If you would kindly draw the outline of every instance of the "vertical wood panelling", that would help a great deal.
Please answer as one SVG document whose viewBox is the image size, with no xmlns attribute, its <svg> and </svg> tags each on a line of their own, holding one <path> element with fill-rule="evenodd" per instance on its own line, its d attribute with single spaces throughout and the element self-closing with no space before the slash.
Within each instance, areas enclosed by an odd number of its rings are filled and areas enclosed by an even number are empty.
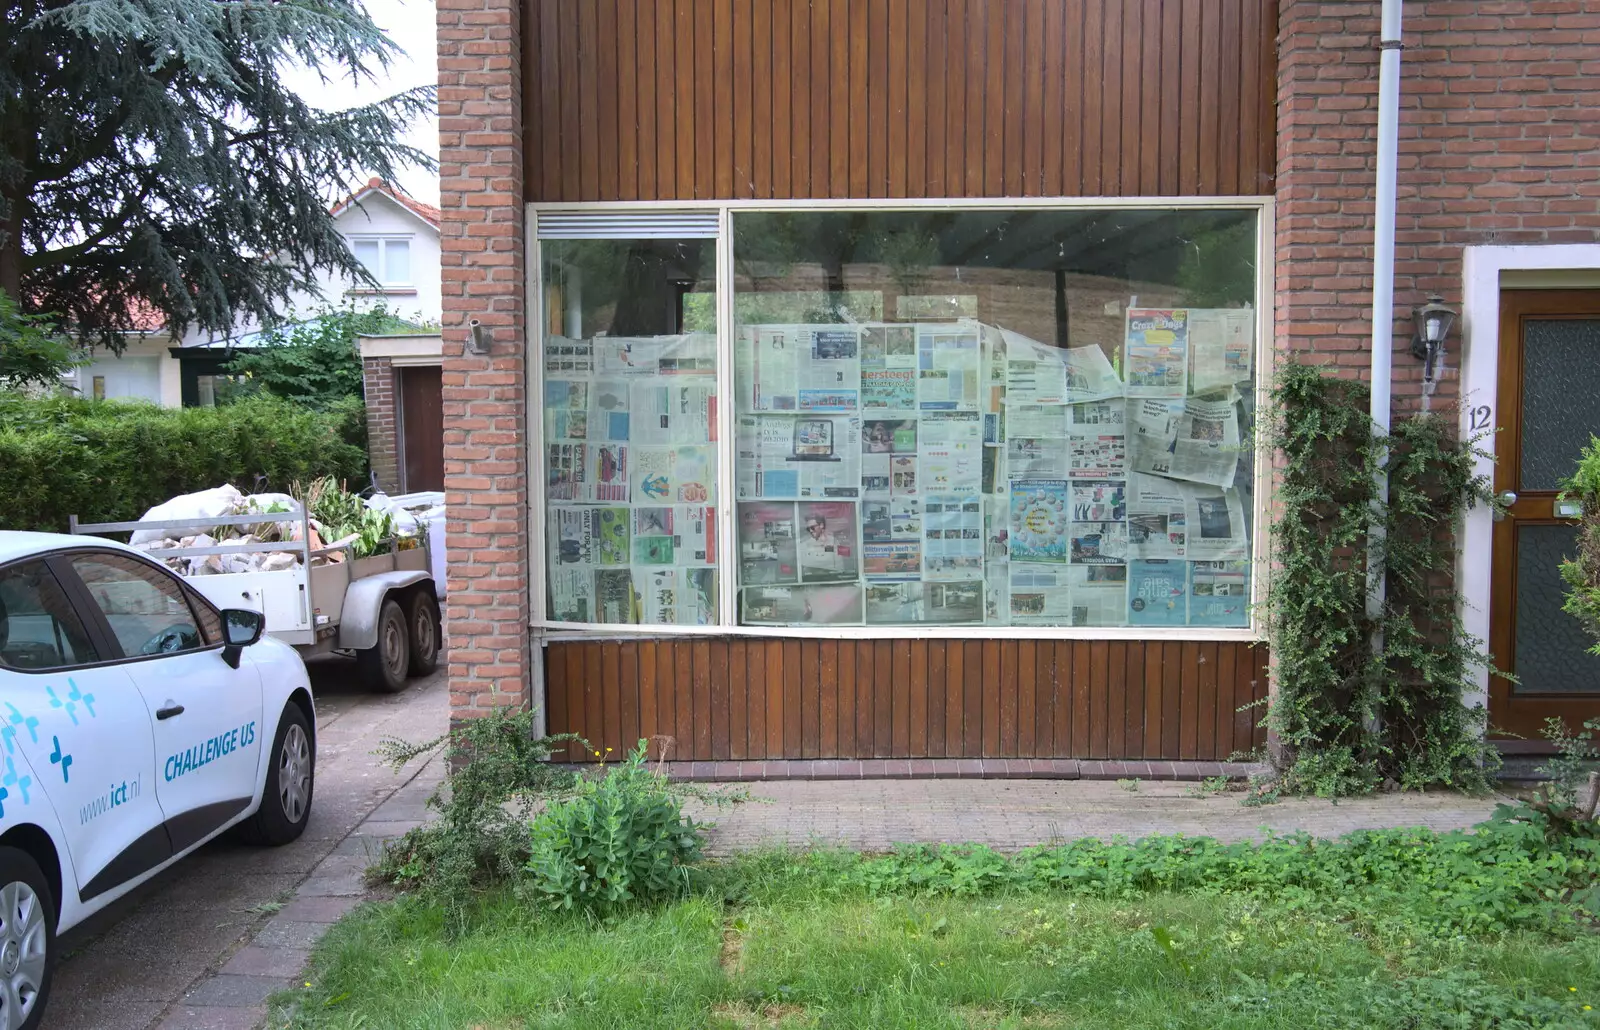
<svg viewBox="0 0 1600 1030">
<path fill-rule="evenodd" d="M 896 642 L 888 640 L 877 640 L 872 643 L 874 684 L 874 706 L 872 710 L 873 742 L 873 756 L 878 757 L 888 757 L 892 756 L 894 702 L 897 689 L 894 676 L 894 649 Z"/>
<path fill-rule="evenodd" d="M 704 678 L 707 685 L 703 689 L 708 708 L 700 711 L 697 721 L 697 737 L 703 730 L 708 747 L 700 756 L 716 760 L 727 760 L 730 756 L 729 734 L 730 730 L 728 675 L 728 646 L 711 647 L 708 641 L 696 641 L 695 652 L 697 685 L 702 676 L 701 669 L 705 669 Z M 697 698 L 702 695 L 697 691 Z"/>
<path fill-rule="evenodd" d="M 892 661 L 894 686 L 892 710 L 891 756 L 903 756 L 909 754 L 911 677 L 910 661 L 911 655 L 911 640 L 897 640 L 892 643 L 893 651 Z"/>
<path fill-rule="evenodd" d="M 528 0 L 524 79 L 526 196 L 533 201 L 589 201 L 723 197 L 853 197 L 1257 194 L 1271 192 L 1274 162 L 1276 0 L 696 0 Z"/>
<path fill-rule="evenodd" d="M 856 711 L 857 699 L 856 676 L 856 642 L 845 640 L 838 643 L 838 730 L 836 755 L 841 756 L 853 756 L 857 754 L 856 733 Z"/>
<path fill-rule="evenodd" d="M 600 648 L 600 679 L 597 685 L 602 700 L 599 743 L 612 749 L 613 755 L 623 747 L 621 718 L 620 693 L 620 649 L 613 647 Z"/>
<path fill-rule="evenodd" d="M 767 755 L 766 738 L 766 696 L 767 670 L 766 665 L 767 645 L 765 641 L 753 640 L 748 643 L 746 658 L 746 668 L 748 675 L 746 694 L 748 706 L 747 722 L 749 739 L 745 757 L 758 758 Z"/>
<path fill-rule="evenodd" d="M 964 655 L 965 641 L 952 641 L 945 644 L 945 692 L 946 698 L 945 745 L 941 753 L 948 758 L 964 754 L 964 740 L 963 736 L 965 679 Z"/>
<path fill-rule="evenodd" d="M 801 748 L 802 700 L 802 689 L 801 640 L 785 640 L 783 646 L 784 675 L 783 682 L 783 706 L 784 714 L 782 732 L 783 747 L 782 756 L 791 759 L 803 757 Z"/>
<path fill-rule="evenodd" d="M 807 640 L 801 643 L 801 671 L 800 690 L 801 728 L 801 757 L 815 758 L 820 756 L 820 712 L 822 701 L 822 676 L 821 641 Z"/>
<path fill-rule="evenodd" d="M 819 732 L 818 757 L 835 757 L 838 753 L 838 705 L 838 640 L 823 640 L 819 648 Z"/>
<path fill-rule="evenodd" d="M 735 640 L 730 642 L 727 662 L 729 727 L 729 758 L 735 760 L 747 758 L 749 733 L 747 688 L 750 681 L 747 674 L 749 642 L 745 640 Z"/>
<path fill-rule="evenodd" d="M 1017 643 L 1017 671 L 1018 697 L 1016 754 L 1022 757 L 1033 757 L 1038 753 L 1036 739 L 1037 682 L 1036 677 L 1036 645 L 1034 641 L 1027 640 Z"/>
<path fill-rule="evenodd" d="M 919 639 L 909 642 L 910 656 L 908 731 L 908 745 L 907 754 L 914 757 L 925 757 L 928 753 L 927 743 L 929 718 L 928 662 L 928 641 Z"/>
</svg>

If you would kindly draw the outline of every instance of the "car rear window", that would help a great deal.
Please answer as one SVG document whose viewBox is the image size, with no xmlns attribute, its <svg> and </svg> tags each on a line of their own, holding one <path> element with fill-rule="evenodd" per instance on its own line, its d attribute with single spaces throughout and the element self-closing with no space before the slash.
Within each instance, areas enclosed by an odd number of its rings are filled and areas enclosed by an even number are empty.
<svg viewBox="0 0 1600 1030">
<path fill-rule="evenodd" d="M 54 576 L 43 561 L 31 561 L 0 570 L 0 666 L 20 671 L 49 670 L 89 664 L 100 660 L 78 613 Z"/>
</svg>

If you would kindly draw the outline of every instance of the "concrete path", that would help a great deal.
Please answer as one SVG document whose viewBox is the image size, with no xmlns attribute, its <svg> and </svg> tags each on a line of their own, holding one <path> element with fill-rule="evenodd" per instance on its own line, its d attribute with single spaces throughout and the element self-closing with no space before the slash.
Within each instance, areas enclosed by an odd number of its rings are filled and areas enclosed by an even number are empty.
<svg viewBox="0 0 1600 1030">
<path fill-rule="evenodd" d="M 1451 793 L 1393 794 L 1346 800 L 1287 799 L 1268 806 L 1244 808 L 1239 792 L 1203 797 L 1193 783 L 1141 781 L 1132 792 L 1110 780 L 939 780 L 872 780 L 786 781 L 743 784 L 760 802 L 712 811 L 696 806 L 694 816 L 715 821 L 708 848 L 715 855 L 760 845 L 830 845 L 877 851 L 898 843 L 979 842 L 1004 850 L 1085 837 L 1138 837 L 1167 833 L 1210 836 L 1229 841 L 1258 837 L 1267 829 L 1281 834 L 1299 830 L 1330 838 L 1358 829 L 1421 825 L 1440 830 L 1474 825 L 1490 815 L 1498 798 L 1474 799 Z"/>
<path fill-rule="evenodd" d="M 373 695 L 358 685 L 353 660 L 325 659 L 310 663 L 319 716 L 317 783 L 311 821 L 301 840 L 280 849 L 251 848 L 224 841 L 207 846 L 67 935 L 44 1024 L 45 1030 L 178 1030 L 182 1028 L 252 1028 L 265 1018 L 264 998 L 300 972 L 307 950 L 327 923 L 337 919 L 361 893 L 360 874 L 378 843 L 354 832 L 384 828 L 368 818 L 388 802 L 390 811 L 421 819 L 421 803 L 437 778 L 416 764 L 396 775 L 370 753 L 383 737 L 423 740 L 443 732 L 447 722 L 447 694 L 442 670 L 395 695 Z M 280 946 L 266 954 L 262 945 Z"/>
</svg>

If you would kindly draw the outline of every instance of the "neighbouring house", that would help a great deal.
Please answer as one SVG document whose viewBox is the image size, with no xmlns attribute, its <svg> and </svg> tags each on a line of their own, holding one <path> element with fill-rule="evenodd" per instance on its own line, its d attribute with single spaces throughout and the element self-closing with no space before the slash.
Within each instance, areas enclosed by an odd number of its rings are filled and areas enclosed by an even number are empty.
<svg viewBox="0 0 1600 1030">
<path fill-rule="evenodd" d="M 377 486 L 386 493 L 403 494 L 444 490 L 442 390 L 442 338 L 438 333 L 359 337 L 368 433 L 368 452 Z"/>
<path fill-rule="evenodd" d="M 305 321 L 327 306 L 369 309 L 381 304 L 389 313 L 414 324 L 436 325 L 441 317 L 440 270 L 440 216 L 437 208 L 420 202 L 374 178 L 363 189 L 330 209 L 356 257 L 381 281 L 379 289 L 324 272 L 317 292 L 295 298 L 286 310 L 286 322 Z M 148 399 L 167 407 L 214 404 L 217 384 L 236 352 L 265 343 L 260 324 L 242 323 L 225 336 L 192 330 L 176 341 L 153 319 L 119 356 L 97 351 L 90 364 L 76 371 L 73 382 L 82 396 Z"/>
<path fill-rule="evenodd" d="M 1064 773 L 1091 759 L 1194 772 L 1262 744 L 1270 660 L 1259 613 L 1272 482 L 1253 430 L 1274 361 L 1291 354 L 1361 377 L 1371 369 L 1380 54 L 1399 54 L 1398 212 L 1392 352 L 1394 407 L 1458 410 L 1464 432 L 1492 429 L 1482 470 L 1513 503 L 1503 522 L 1476 508 L 1458 537 L 1465 620 L 1516 682 L 1480 673 L 1477 694 L 1495 725 L 1534 739 L 1543 717 L 1600 715 L 1600 663 L 1560 607 L 1558 562 L 1576 527 L 1554 504 L 1557 483 L 1600 423 L 1600 0 L 1404 3 L 1403 46 L 1381 40 L 1378 0 L 955 0 L 949 3 L 739 0 L 465 0 L 439 5 L 442 220 L 444 475 L 450 506 L 450 693 L 455 718 L 531 702 L 548 726 L 621 750 L 642 736 L 672 736 L 675 760 L 759 763 L 765 775 Z M 1428 374 L 1411 352 L 1414 312 L 1437 294 L 1461 319 Z"/>
</svg>

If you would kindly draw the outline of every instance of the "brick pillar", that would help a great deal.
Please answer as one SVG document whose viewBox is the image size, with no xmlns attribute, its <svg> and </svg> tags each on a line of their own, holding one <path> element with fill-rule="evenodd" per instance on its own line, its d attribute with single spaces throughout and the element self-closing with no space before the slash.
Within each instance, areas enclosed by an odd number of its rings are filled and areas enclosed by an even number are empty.
<svg viewBox="0 0 1600 1030">
<path fill-rule="evenodd" d="M 437 0 L 439 78 L 444 449 L 449 548 L 448 667 L 452 719 L 472 718 L 494 708 L 528 703 L 530 683 L 526 441 L 524 265 L 525 252 L 522 151 L 520 5 L 513 0 Z M 467 322 L 478 318 L 493 334 L 492 352 L 488 356 L 465 353 Z"/>
<path fill-rule="evenodd" d="M 363 386 L 368 434 L 368 448 L 371 467 L 380 488 L 389 493 L 399 493 L 399 480 L 397 459 L 398 449 L 397 443 L 398 425 L 394 375 L 391 360 L 387 358 L 365 358 L 363 362 Z"/>
</svg>

